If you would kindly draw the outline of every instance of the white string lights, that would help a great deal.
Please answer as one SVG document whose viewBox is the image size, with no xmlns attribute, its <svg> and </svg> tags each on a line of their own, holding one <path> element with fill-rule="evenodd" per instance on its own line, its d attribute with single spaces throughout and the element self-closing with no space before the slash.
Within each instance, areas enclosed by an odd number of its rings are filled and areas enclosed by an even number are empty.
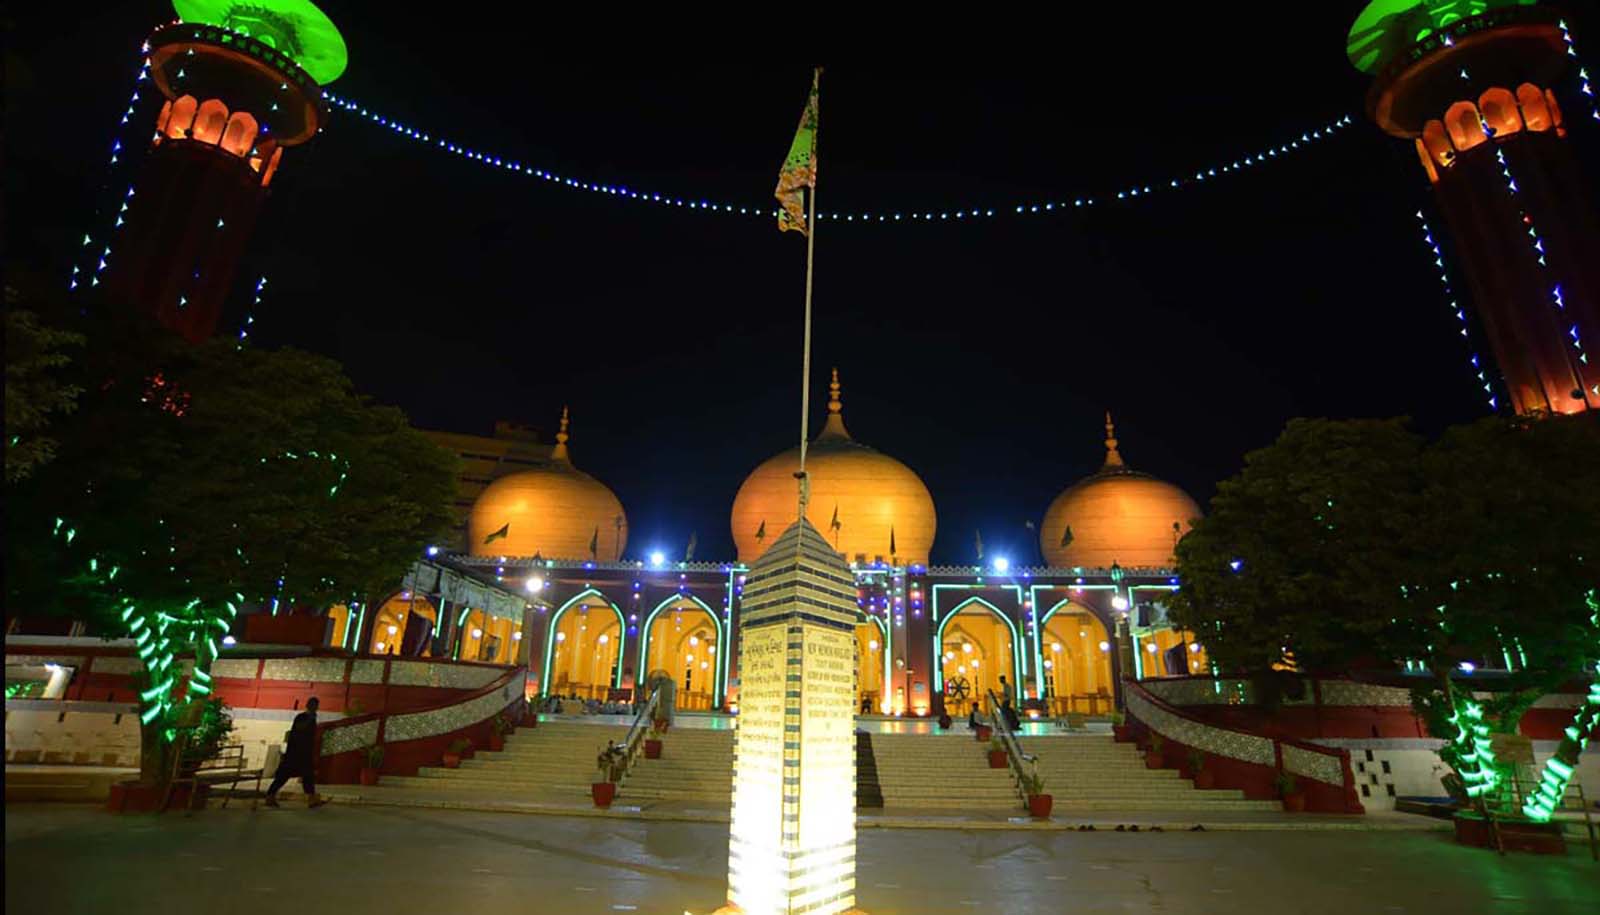
<svg viewBox="0 0 1600 915">
<path fill-rule="evenodd" d="M 1487 403 L 1491 411 L 1497 410 L 1497 399 L 1478 354 L 1472 350 L 1468 328 L 1468 320 L 1463 307 L 1457 301 L 1449 280 L 1441 249 L 1433 237 L 1423 212 L 1419 209 L 1415 214 L 1422 228 L 1424 240 L 1434 255 L 1434 263 L 1438 270 L 1440 281 L 1445 291 L 1447 303 L 1460 324 L 1460 334 L 1468 344 L 1469 359 L 1476 377 L 1487 395 Z"/>
<path fill-rule="evenodd" d="M 1558 21 L 1568 56 L 1572 58 L 1579 80 L 1579 90 L 1586 98 L 1592 119 L 1600 122 L 1600 103 L 1597 99 L 1590 83 L 1590 78 L 1582 64 L 1566 22 L 1562 19 Z"/>
<path fill-rule="evenodd" d="M 1348 114 L 1325 125 L 1305 131 L 1287 141 L 1193 173 L 1150 184 L 1133 185 L 1103 196 L 1092 196 L 1000 206 L 896 212 L 819 211 L 816 218 L 848 223 L 883 223 L 973 221 L 1012 215 L 1044 214 L 1141 199 L 1165 191 L 1185 188 L 1263 164 L 1327 138 L 1353 122 Z M 572 189 L 608 195 L 642 203 L 729 215 L 777 218 L 777 209 L 767 205 L 752 206 L 650 193 L 625 186 L 591 182 L 559 174 L 469 147 L 403 124 L 357 102 L 325 91 L 329 103 L 370 123 L 427 146 L 466 158 L 492 169 L 520 174 Z"/>
</svg>

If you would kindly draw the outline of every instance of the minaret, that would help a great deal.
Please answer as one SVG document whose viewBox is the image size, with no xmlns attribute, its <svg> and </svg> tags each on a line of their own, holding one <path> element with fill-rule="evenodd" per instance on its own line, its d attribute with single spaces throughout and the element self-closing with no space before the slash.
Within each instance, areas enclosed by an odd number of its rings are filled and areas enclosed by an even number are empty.
<svg viewBox="0 0 1600 915">
<path fill-rule="evenodd" d="M 106 286 L 114 302 L 139 308 L 194 343 L 213 334 L 240 259 L 286 149 L 309 142 L 322 129 L 329 112 L 322 87 L 343 73 L 347 60 L 345 45 L 335 26 L 308 0 L 174 0 L 180 20 L 156 29 L 147 42 L 150 75 L 166 100 L 153 126 L 152 147 L 143 163 L 107 266 Z"/>
<path fill-rule="evenodd" d="M 817 437 L 818 442 L 831 439 L 840 439 L 849 440 L 850 436 L 843 423 L 842 416 L 841 387 L 838 370 L 835 366 L 831 371 L 831 380 L 829 386 L 830 395 L 824 427 Z"/>
<path fill-rule="evenodd" d="M 567 446 L 569 439 L 569 409 L 566 405 L 563 409 L 559 424 L 559 430 L 556 436 L 556 444 L 551 453 L 551 459 L 560 463 L 572 464 Z"/>
<path fill-rule="evenodd" d="M 1347 51 L 1354 66 L 1376 77 L 1367 98 L 1367 114 L 1388 134 L 1412 140 L 1454 244 L 1470 294 L 1515 413 L 1571 413 L 1600 409 L 1600 236 L 1589 190 L 1552 88 L 1575 64 L 1566 27 L 1556 11 L 1533 5 L 1536 0 L 1401 0 L 1372 0 L 1350 29 Z"/>
<path fill-rule="evenodd" d="M 1104 442 L 1107 452 L 1102 470 L 1124 467 L 1124 462 L 1118 450 L 1118 441 L 1115 435 L 1115 429 L 1110 411 L 1108 409 L 1105 414 L 1105 426 L 1106 438 Z"/>
</svg>

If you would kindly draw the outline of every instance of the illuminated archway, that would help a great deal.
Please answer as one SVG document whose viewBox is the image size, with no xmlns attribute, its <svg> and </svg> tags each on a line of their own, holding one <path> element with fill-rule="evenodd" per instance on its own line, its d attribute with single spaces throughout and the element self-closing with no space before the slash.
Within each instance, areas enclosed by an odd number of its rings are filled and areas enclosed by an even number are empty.
<svg viewBox="0 0 1600 915">
<path fill-rule="evenodd" d="M 517 655 L 516 647 L 520 637 L 520 624 L 508 618 L 493 617 L 481 610 L 471 610 L 462 620 L 458 637 L 459 650 L 456 657 L 460 660 L 500 664 L 514 663 Z"/>
<path fill-rule="evenodd" d="M 868 617 L 864 620 L 859 619 L 854 630 L 857 644 L 858 664 L 855 710 L 859 714 L 888 714 L 897 710 L 903 711 L 903 700 L 897 704 L 890 695 L 888 665 L 892 656 L 892 644 L 885 622 L 875 617 Z"/>
<path fill-rule="evenodd" d="M 1202 645 L 1195 640 L 1192 633 L 1173 629 L 1163 629 L 1140 637 L 1140 644 L 1145 653 L 1142 663 L 1145 678 L 1202 675 L 1209 671 L 1209 661 Z M 1172 651 L 1182 645 L 1182 652 Z M 1183 661 L 1175 660 L 1180 655 Z"/>
<path fill-rule="evenodd" d="M 420 625 L 409 621 L 414 616 L 426 622 L 427 634 L 422 646 L 421 656 L 431 656 L 432 641 L 438 630 L 438 610 L 427 598 L 407 592 L 400 592 L 391 596 L 377 607 L 367 611 L 374 614 L 369 638 L 365 646 L 366 653 L 400 655 L 408 625 Z M 356 615 L 358 626 L 363 615 L 359 610 Z"/>
<path fill-rule="evenodd" d="M 935 634 L 934 648 L 935 690 L 945 692 L 945 709 L 952 714 L 966 713 L 974 701 L 985 698 L 989 690 L 1002 693 L 999 677 L 1005 674 L 1014 697 L 1021 684 L 1021 656 L 1023 640 L 1015 622 L 992 604 L 978 597 L 971 597 L 954 607 L 940 622 Z M 953 696 L 946 684 L 967 683 L 966 697 Z"/>
<path fill-rule="evenodd" d="M 1101 619 L 1086 607 L 1070 600 L 1063 600 L 1050 609 L 1043 618 L 1041 643 L 1042 653 L 1042 690 L 1051 714 L 1057 716 L 1071 712 L 1094 715 L 1109 713 L 1113 709 L 1115 684 L 1112 668 L 1112 657 L 1115 645 Z"/>
<path fill-rule="evenodd" d="M 679 709 L 701 710 L 718 707 L 722 701 L 722 673 L 726 664 L 722 623 L 710 607 L 692 595 L 677 595 L 661 602 L 647 615 L 640 629 L 637 672 L 641 682 L 655 671 L 668 671 L 677 685 L 676 704 Z"/>
<path fill-rule="evenodd" d="M 622 625 L 620 618 L 597 607 L 581 607 L 563 615 L 552 628 L 550 658 L 542 688 L 545 693 L 569 697 L 604 700 L 621 675 Z"/>
<path fill-rule="evenodd" d="M 618 653 L 612 664 L 616 671 L 610 685 L 620 686 L 623 665 L 617 662 L 625 646 L 625 623 L 620 608 L 596 588 L 588 588 L 569 599 L 554 611 L 547 626 L 539 686 L 541 696 L 550 694 L 557 675 L 556 663 L 564 654 L 569 664 L 576 662 L 575 647 L 564 645 L 568 639 L 576 639 L 574 634 L 564 633 L 563 622 L 573 613 L 587 618 L 593 609 L 608 608 L 615 619 L 616 631 L 611 633 L 611 623 L 607 622 L 604 631 L 573 623 L 577 632 L 590 641 L 590 650 L 603 643 Z M 608 636 L 604 643 L 598 642 L 601 634 Z M 569 668 L 566 672 L 570 683 L 573 669 Z"/>
</svg>

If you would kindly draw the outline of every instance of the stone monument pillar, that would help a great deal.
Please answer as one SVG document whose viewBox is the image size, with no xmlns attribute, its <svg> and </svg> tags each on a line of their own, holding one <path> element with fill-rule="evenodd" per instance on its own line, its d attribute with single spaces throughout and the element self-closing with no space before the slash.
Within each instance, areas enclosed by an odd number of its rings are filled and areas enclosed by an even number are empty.
<svg viewBox="0 0 1600 915">
<path fill-rule="evenodd" d="M 741 615 L 740 658 L 741 686 L 735 748 L 729 866 L 728 910 L 753 915 L 830 914 L 853 910 L 855 879 L 855 789 L 854 698 L 857 657 L 854 629 L 857 610 L 855 582 L 848 566 L 804 516 L 774 542 L 747 574 Z"/>
</svg>

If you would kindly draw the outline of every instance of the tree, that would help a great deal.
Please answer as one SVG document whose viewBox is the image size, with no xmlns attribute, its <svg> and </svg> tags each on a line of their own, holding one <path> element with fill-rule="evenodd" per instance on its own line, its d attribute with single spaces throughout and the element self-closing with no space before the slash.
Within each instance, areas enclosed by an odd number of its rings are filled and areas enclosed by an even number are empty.
<svg viewBox="0 0 1600 915">
<path fill-rule="evenodd" d="M 1201 633 L 1213 658 L 1226 670 L 1259 675 L 1291 655 L 1298 668 L 1313 671 L 1419 663 L 1432 677 L 1412 694 L 1433 735 L 1450 741 L 1441 754 L 1475 794 L 1486 794 L 1497 781 L 1487 748 L 1490 731 L 1511 732 L 1537 697 L 1575 679 L 1593 677 L 1600 658 L 1600 627 L 1592 603 L 1600 580 L 1600 425 L 1583 416 L 1536 419 L 1492 418 L 1451 430 L 1431 445 L 1408 430 L 1404 421 L 1294 420 L 1275 444 L 1247 456 L 1244 472 L 1220 486 L 1211 511 L 1177 547 L 1181 587 L 1171 600 L 1174 623 Z M 1506 675 L 1474 686 L 1498 688 L 1494 699 L 1480 704 L 1456 683 L 1484 659 L 1505 660 Z"/>
<path fill-rule="evenodd" d="M 234 617 L 249 603 L 322 607 L 395 583 L 428 540 L 449 527 L 455 458 L 409 427 L 399 411 L 375 406 L 356 394 L 336 362 L 301 352 L 242 349 L 224 340 L 193 346 L 122 312 L 90 321 L 85 331 L 91 344 L 79 369 L 85 394 L 78 412 L 57 425 L 58 458 L 12 489 L 7 520 L 7 598 L 11 613 L 67 615 L 136 639 L 144 662 L 142 775 L 157 781 L 168 771 L 170 741 L 185 703 L 210 693 L 210 666 Z M 192 673 L 180 660 L 193 655 Z"/>
<path fill-rule="evenodd" d="M 47 432 L 51 419 L 74 410 L 80 389 L 61 380 L 62 370 L 71 360 L 63 350 L 83 344 L 82 336 L 42 325 L 35 313 L 15 306 L 12 289 L 8 287 L 5 323 L 6 380 L 5 399 L 6 451 L 6 479 L 8 483 L 26 478 L 36 467 L 49 461 L 54 455 L 57 443 Z"/>
</svg>

